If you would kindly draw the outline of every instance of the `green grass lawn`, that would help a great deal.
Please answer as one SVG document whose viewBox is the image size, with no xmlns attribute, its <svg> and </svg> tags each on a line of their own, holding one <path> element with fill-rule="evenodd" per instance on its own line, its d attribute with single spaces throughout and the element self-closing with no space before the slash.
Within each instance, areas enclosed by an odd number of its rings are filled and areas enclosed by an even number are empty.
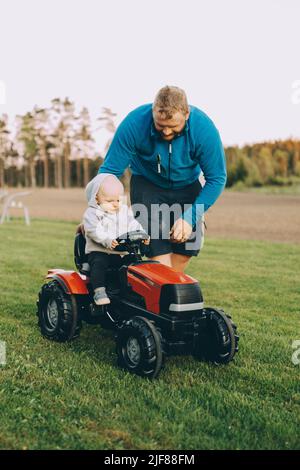
<svg viewBox="0 0 300 470">
<path fill-rule="evenodd" d="M 19 449 L 214 449 L 299 449 L 300 399 L 299 377 L 300 367 L 292 363 L 292 342 L 300 338 L 300 245 L 207 239 L 202 254 L 191 262 L 188 273 L 200 280 L 207 305 L 222 307 L 231 314 L 238 325 L 240 336 L 240 350 L 234 362 L 226 366 L 215 366 L 195 361 L 192 357 L 169 357 L 158 379 L 152 382 L 127 373 L 117 368 L 113 334 L 96 326 L 84 325 L 80 338 L 68 344 L 57 344 L 41 338 L 36 319 L 36 298 L 45 274 L 50 267 L 73 268 L 73 238 L 76 224 L 35 220 L 29 228 L 18 220 L 0 226 L 0 286 L 0 340 L 7 343 L 7 365 L 0 367 L 0 448 Z"/>
</svg>

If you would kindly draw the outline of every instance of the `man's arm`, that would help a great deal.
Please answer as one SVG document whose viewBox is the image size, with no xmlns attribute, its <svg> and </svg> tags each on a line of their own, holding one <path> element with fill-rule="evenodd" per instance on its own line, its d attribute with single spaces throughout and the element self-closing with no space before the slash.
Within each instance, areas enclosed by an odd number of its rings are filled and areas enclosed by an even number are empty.
<svg viewBox="0 0 300 470">
<path fill-rule="evenodd" d="M 114 175 L 118 177 L 121 177 L 125 170 L 129 165 L 133 156 L 135 155 L 135 140 L 132 119 L 129 115 L 124 119 L 118 127 L 111 144 L 106 155 L 104 162 L 99 169 L 98 173 L 109 173 Z"/>
<path fill-rule="evenodd" d="M 211 121 L 207 134 L 198 147 L 198 161 L 205 178 L 206 182 L 203 188 L 196 199 L 192 207 L 183 214 L 183 219 L 188 222 L 191 226 L 194 226 L 208 208 L 213 205 L 221 194 L 225 186 L 227 177 L 226 168 L 226 162 L 224 150 L 219 133 Z"/>
</svg>

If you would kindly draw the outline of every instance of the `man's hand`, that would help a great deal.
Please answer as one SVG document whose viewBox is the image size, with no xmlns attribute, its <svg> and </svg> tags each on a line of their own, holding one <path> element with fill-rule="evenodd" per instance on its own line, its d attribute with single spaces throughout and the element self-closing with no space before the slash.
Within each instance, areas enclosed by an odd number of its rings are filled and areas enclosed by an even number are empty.
<svg viewBox="0 0 300 470">
<path fill-rule="evenodd" d="M 187 222 L 184 219 L 180 218 L 174 224 L 170 232 L 170 238 L 172 242 L 178 243 L 182 243 L 188 240 L 192 232 L 192 226 Z"/>
<path fill-rule="evenodd" d="M 118 240 L 112 240 L 111 244 L 111 248 L 113 249 L 120 244 L 116 241 Z"/>
</svg>

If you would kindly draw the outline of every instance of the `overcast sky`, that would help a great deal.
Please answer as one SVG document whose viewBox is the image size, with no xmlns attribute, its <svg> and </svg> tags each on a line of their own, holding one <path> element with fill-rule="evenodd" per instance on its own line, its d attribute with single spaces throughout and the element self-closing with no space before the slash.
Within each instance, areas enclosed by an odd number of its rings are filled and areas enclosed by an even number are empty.
<svg viewBox="0 0 300 470">
<path fill-rule="evenodd" d="M 225 145 L 250 143 L 267 139 L 287 138 L 291 136 L 300 138 L 300 99 L 294 98 L 300 90 L 300 0 L 60 0 L 0 0 L 0 114 L 7 113 L 12 120 L 15 115 L 31 110 L 34 105 L 48 106 L 52 98 L 66 96 L 75 101 L 78 108 L 85 105 L 89 108 L 94 119 L 99 115 L 103 106 L 109 107 L 118 114 L 118 124 L 130 110 L 144 103 L 152 102 L 157 89 L 167 84 L 185 88 L 190 103 L 202 109 L 212 118 L 219 129 Z M 102 143 L 98 132 L 97 143 Z M 3 87 L 7 93 L 5 102 Z"/>
</svg>

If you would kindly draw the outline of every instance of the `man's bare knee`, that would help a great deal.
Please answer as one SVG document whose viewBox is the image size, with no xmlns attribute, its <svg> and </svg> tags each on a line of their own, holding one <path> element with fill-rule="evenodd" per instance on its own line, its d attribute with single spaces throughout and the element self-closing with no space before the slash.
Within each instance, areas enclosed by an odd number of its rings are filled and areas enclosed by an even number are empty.
<svg viewBox="0 0 300 470">
<path fill-rule="evenodd" d="M 190 256 L 173 253 L 171 256 L 171 265 L 176 271 L 180 272 L 184 272 L 184 271 L 187 267 L 191 258 Z"/>
<path fill-rule="evenodd" d="M 157 261 L 167 266 L 172 267 L 171 254 L 172 253 L 167 253 L 169 254 L 160 255 L 149 258 L 150 260 Z"/>
</svg>

